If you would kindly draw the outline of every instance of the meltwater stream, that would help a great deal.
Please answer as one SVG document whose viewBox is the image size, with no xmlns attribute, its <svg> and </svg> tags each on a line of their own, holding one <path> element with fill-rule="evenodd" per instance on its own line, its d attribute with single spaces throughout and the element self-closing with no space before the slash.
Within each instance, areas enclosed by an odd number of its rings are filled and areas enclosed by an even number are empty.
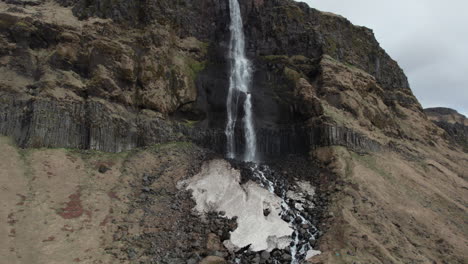
<svg viewBox="0 0 468 264">
<path fill-rule="evenodd" d="M 302 215 L 303 208 L 311 206 L 310 202 L 303 199 L 295 200 L 296 197 L 288 197 L 288 189 L 285 185 L 285 182 L 272 177 L 273 173 L 269 166 L 265 165 L 253 164 L 250 168 L 252 177 L 263 187 L 270 191 L 269 192 L 277 194 L 282 200 L 281 207 L 282 211 L 280 215 L 283 220 L 287 221 L 294 231 L 292 235 L 292 242 L 290 245 L 291 264 L 297 264 L 302 263 L 301 261 L 320 253 L 319 251 L 313 250 L 310 241 L 315 240 L 318 230 L 313 224 Z M 281 263 L 277 261 L 274 263 Z"/>
<path fill-rule="evenodd" d="M 250 87 L 252 72 L 251 64 L 245 54 L 245 41 L 243 29 L 243 23 L 239 4 L 237 0 L 229 0 L 230 14 L 231 21 L 230 26 L 230 30 L 231 34 L 229 46 L 229 57 L 231 66 L 230 73 L 229 88 L 226 105 L 227 109 L 227 123 L 225 131 L 227 139 L 227 157 L 231 159 L 241 159 L 245 161 L 255 161 L 257 152 L 256 147 L 256 138 L 253 121 L 252 106 L 252 100 L 250 92 Z M 243 129 L 245 140 L 245 151 L 242 157 L 237 157 L 235 141 L 235 129 L 237 122 L 239 107 L 241 103 L 244 111 L 243 124 Z"/>
</svg>

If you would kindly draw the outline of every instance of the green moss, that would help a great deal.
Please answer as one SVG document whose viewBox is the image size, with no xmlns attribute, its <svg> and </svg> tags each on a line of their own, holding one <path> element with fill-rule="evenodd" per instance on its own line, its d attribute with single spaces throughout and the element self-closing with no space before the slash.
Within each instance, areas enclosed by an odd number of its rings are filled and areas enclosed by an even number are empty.
<svg viewBox="0 0 468 264">
<path fill-rule="evenodd" d="M 200 47 L 203 53 L 206 54 L 208 50 L 210 44 L 207 42 L 200 42 Z"/>
<path fill-rule="evenodd" d="M 189 59 L 188 62 L 188 67 L 189 67 L 191 71 L 190 75 L 193 80 L 195 80 L 200 72 L 204 70 L 206 67 L 206 61 L 197 61 L 193 59 Z"/>
<path fill-rule="evenodd" d="M 359 70 L 359 68 L 352 64 L 347 62 L 343 63 L 348 67 L 356 70 Z"/>
<path fill-rule="evenodd" d="M 172 73 L 174 74 L 179 73 L 184 75 L 190 78 L 194 86 L 198 74 L 206 68 L 207 62 L 205 61 L 199 61 L 191 57 L 185 56 L 178 53 L 177 53 L 172 56 L 174 56 L 174 60 L 180 62 L 176 65 L 172 66 L 172 71 L 177 71 Z"/>
<path fill-rule="evenodd" d="M 341 111 L 327 104 L 322 104 L 324 112 L 324 115 L 328 117 L 338 124 L 343 125 L 347 123 L 347 117 L 344 116 Z"/>
<path fill-rule="evenodd" d="M 9 17 L 3 17 L 1 18 L 0 19 L 0 29 L 9 29 L 14 26 L 14 27 L 19 28 L 23 30 L 31 31 L 36 30 L 36 29 L 33 24 L 27 22 L 22 20 L 17 20 L 17 18 Z"/>
<path fill-rule="evenodd" d="M 325 42 L 326 40 L 327 45 L 326 46 L 326 53 L 331 54 L 333 56 L 335 56 L 337 54 L 338 50 L 338 46 L 339 46 L 335 39 L 332 37 L 326 37 Z"/>
<path fill-rule="evenodd" d="M 284 14 L 288 19 L 293 20 L 299 22 L 303 22 L 304 20 L 304 12 L 298 6 L 294 5 L 289 5 L 285 6 L 281 6 L 275 7 L 275 8 L 279 14 Z"/>
<path fill-rule="evenodd" d="M 160 144 L 156 144 L 146 148 L 147 150 L 151 152 L 156 153 L 163 151 L 173 150 L 186 149 L 192 148 L 194 146 L 193 143 L 185 141 L 175 141 L 173 142 L 164 143 Z"/>
<path fill-rule="evenodd" d="M 297 21 L 302 22 L 304 18 L 304 14 L 302 10 L 298 7 L 295 5 L 293 5 L 286 8 L 286 13 L 289 19 L 292 19 Z"/>
<path fill-rule="evenodd" d="M 285 67 L 284 70 L 284 75 L 291 81 L 296 82 L 303 76 L 300 73 L 288 67 Z"/>
<path fill-rule="evenodd" d="M 262 56 L 261 58 L 268 61 L 273 62 L 281 61 L 285 61 L 289 59 L 289 57 L 285 55 L 265 55 L 267 56 Z"/>
<path fill-rule="evenodd" d="M 290 61 L 295 64 L 300 64 L 307 63 L 309 60 L 310 59 L 305 56 L 301 55 L 293 55 L 295 56 L 291 56 Z"/>
<path fill-rule="evenodd" d="M 184 122 L 182 124 L 188 127 L 192 128 L 197 124 L 200 122 L 196 120 L 184 120 Z"/>
<path fill-rule="evenodd" d="M 14 25 L 18 26 L 23 27 L 30 27 L 30 25 L 23 21 L 19 21 Z"/>
<path fill-rule="evenodd" d="M 22 29 L 23 30 L 30 31 L 34 31 L 36 30 L 35 26 L 25 21 L 20 21 L 22 20 L 18 21 L 14 24 L 14 26 Z"/>
</svg>

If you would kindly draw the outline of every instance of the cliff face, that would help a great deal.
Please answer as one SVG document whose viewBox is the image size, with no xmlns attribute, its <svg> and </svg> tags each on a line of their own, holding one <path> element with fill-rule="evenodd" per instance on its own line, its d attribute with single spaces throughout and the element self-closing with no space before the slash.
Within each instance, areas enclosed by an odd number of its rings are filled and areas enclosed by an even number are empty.
<svg viewBox="0 0 468 264">
<path fill-rule="evenodd" d="M 30 155 L 3 142 L 0 146 L 13 154 L 10 167 L 6 162 L 0 176 L 12 180 L 9 175 L 17 175 L 21 185 L 10 184 L 4 194 L 10 212 L 27 215 L 21 225 L 27 226 L 37 216 L 53 219 L 68 232 L 68 222 L 58 217 L 58 203 L 72 203 L 81 191 L 89 199 L 82 202 L 90 206 L 115 188 L 119 194 L 116 199 L 112 193 L 93 209 L 106 210 L 114 220 L 107 229 L 106 215 L 100 213 L 94 218 L 83 213 L 74 220 L 77 240 L 70 244 L 58 245 L 66 237 L 51 226 L 54 238 L 49 241 L 46 232 L 32 235 L 34 241 L 52 243 L 66 252 L 78 245 L 77 260 L 115 261 L 151 263 L 154 259 L 174 263 L 195 263 L 207 255 L 227 256 L 227 250 L 216 241 L 227 237 L 234 224 L 212 217 L 210 225 L 189 214 L 194 202 L 176 190 L 176 181 L 198 170 L 207 152 L 197 147 L 181 148 L 176 145 L 164 145 L 164 151 L 140 148 L 160 143 L 190 141 L 220 153 L 224 152 L 229 60 L 227 53 L 229 34 L 229 13 L 227 0 L 130 1 L 126 0 L 9 0 L 0 2 L 0 134 L 11 137 L 21 148 L 72 148 L 124 153 L 115 162 L 100 152 L 69 153 L 65 150 L 39 150 Z M 345 18 L 313 9 L 304 4 L 288 0 L 239 0 L 244 21 L 248 55 L 255 69 L 252 84 L 253 111 L 260 155 L 277 168 L 283 178 L 293 178 L 297 176 L 316 183 L 318 195 L 314 209 L 306 213 L 316 215 L 321 237 L 315 244 L 323 253 L 310 261 L 316 263 L 462 263 L 466 257 L 466 229 L 463 221 L 466 214 L 467 167 L 466 146 L 466 120 L 450 111 L 423 110 L 411 91 L 404 73 L 379 45 L 370 29 L 354 26 Z M 67 174 L 59 168 L 62 160 L 67 168 L 84 180 L 68 185 L 57 179 L 55 183 L 69 189 L 55 197 L 35 196 L 27 190 L 51 191 L 33 180 L 48 182 L 54 175 Z M 15 235 L 15 229 L 9 220 L 1 224 L 14 242 L 21 241 L 20 253 L 6 252 L 12 263 L 27 263 L 16 256 L 28 256 L 28 234 Z M 88 254 L 80 240 L 88 235 L 100 249 Z M 95 171 L 105 175 L 109 168 L 113 169 L 108 187 Z M 41 245 L 35 255 L 48 256 L 47 245 Z M 47 204 L 54 212 L 36 210 L 36 204 Z M 237 132 L 236 148 L 243 149 L 243 137 Z M 14 197 L 28 197 L 24 209 Z M 52 169 L 47 163 L 49 158 L 58 160 Z M 261 259 L 260 255 L 252 254 L 249 259 Z M 182 239 L 177 237 L 180 229 L 184 230 Z M 45 256 L 39 263 L 51 263 Z M 285 161 L 290 153 L 294 162 Z M 174 248 L 175 254 L 164 254 Z M 288 260 L 288 254 L 277 259 Z"/>
<path fill-rule="evenodd" d="M 460 145 L 464 147 L 464 151 L 467 152 L 468 148 L 468 119 L 464 115 L 460 114 L 455 110 L 447 108 L 437 107 L 439 108 L 428 108 L 424 110 L 430 120 L 445 131 L 454 144 Z"/>
<path fill-rule="evenodd" d="M 18 2 L 2 3 L 1 25 L 2 57 L 2 73 L 5 78 L 1 90 L 3 99 L 0 132 L 13 137 L 22 147 L 73 147 L 112 151 L 120 151 L 155 143 L 181 139 L 191 139 L 208 146 L 224 140 L 225 102 L 228 81 L 226 51 L 229 20 L 226 1 L 161 1 L 140 3 L 129 1 L 52 1 Z M 254 88 L 255 118 L 260 135 L 260 149 L 266 156 L 284 153 L 306 153 L 310 147 L 337 143 L 356 148 L 375 149 L 378 144 L 357 129 L 351 129 L 327 117 L 327 106 L 364 119 L 368 126 L 377 124 L 388 133 L 398 134 L 400 128 L 394 122 L 400 106 L 419 112 L 419 105 L 411 93 L 406 78 L 400 68 L 378 45 L 369 29 L 354 26 L 344 18 L 324 13 L 291 1 L 272 1 L 240 1 L 245 18 L 248 52 L 255 65 Z M 362 78 L 362 91 L 352 99 L 342 93 L 351 72 L 359 70 L 366 74 Z M 368 95 L 379 101 L 379 105 L 370 104 L 368 108 L 362 109 L 355 104 Z M 339 70 L 344 76 L 336 77 L 333 72 Z M 240 137 L 237 143 L 241 148 L 243 143 Z M 214 144 L 222 151 L 222 144 Z"/>
<path fill-rule="evenodd" d="M 183 107 L 187 107 L 196 100 L 197 94 L 194 77 L 203 66 L 202 60 L 208 45 L 193 38 L 180 39 L 172 32 L 162 27 L 142 30 L 129 30 L 103 20 L 81 22 L 71 14 L 70 10 L 62 8 L 56 4 L 48 2 L 30 9 L 2 4 L 4 9 L 14 9 L 1 14 L 2 48 L 2 113 L 1 130 L 3 134 L 12 135 L 21 146 L 72 147 L 98 149 L 108 151 L 120 151 L 160 141 L 167 141 L 178 137 L 164 117 Z M 37 19 L 33 15 L 44 18 Z"/>
</svg>

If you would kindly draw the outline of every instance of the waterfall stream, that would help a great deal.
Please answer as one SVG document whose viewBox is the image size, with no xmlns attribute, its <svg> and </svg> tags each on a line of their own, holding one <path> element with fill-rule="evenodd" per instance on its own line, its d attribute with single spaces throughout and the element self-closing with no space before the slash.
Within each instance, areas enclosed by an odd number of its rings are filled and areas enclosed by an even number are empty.
<svg viewBox="0 0 468 264">
<path fill-rule="evenodd" d="M 229 0 L 230 16 L 230 34 L 229 51 L 228 55 L 230 63 L 230 70 L 229 87 L 226 104 L 227 110 L 227 121 L 225 132 L 227 139 L 227 148 L 226 155 L 228 159 L 241 160 L 251 164 L 251 175 L 259 184 L 270 192 L 279 196 L 282 200 L 280 217 L 292 228 L 293 232 L 291 237 L 292 241 L 289 247 L 290 248 L 291 264 L 297 264 L 313 251 L 309 241 L 315 239 L 316 229 L 309 220 L 302 216 L 303 206 L 310 206 L 309 202 L 298 203 L 292 199 L 288 198 L 287 189 L 281 182 L 274 182 L 270 179 L 272 174 L 271 170 L 268 166 L 258 164 L 255 128 L 253 120 L 252 98 L 251 93 L 252 65 L 245 53 L 245 39 L 243 29 L 243 22 L 240 8 L 238 0 Z M 245 145 L 243 154 L 236 148 L 236 127 L 238 124 L 239 110 L 243 110 L 242 126 Z M 240 258 L 236 258 L 236 263 L 242 263 Z M 281 263 L 274 259 L 274 263 Z"/>
<path fill-rule="evenodd" d="M 288 197 L 287 189 L 282 182 L 277 180 L 274 182 L 271 180 L 273 172 L 269 166 L 265 165 L 253 164 L 250 168 L 253 176 L 259 183 L 263 187 L 272 193 L 276 193 L 282 200 L 282 206 L 281 204 L 282 211 L 280 215 L 283 219 L 287 221 L 294 231 L 292 235 L 292 243 L 290 244 L 291 264 L 298 264 L 308 256 L 310 256 L 320 253 L 314 250 L 309 242 L 316 239 L 317 228 L 307 219 L 302 215 L 301 211 L 303 211 L 305 207 L 311 206 L 309 201 L 296 201 Z"/>
<path fill-rule="evenodd" d="M 227 109 L 227 123 L 225 131 L 227 139 L 227 157 L 231 159 L 236 159 L 238 154 L 235 142 L 235 130 L 239 113 L 238 112 L 242 99 L 243 103 L 244 116 L 242 121 L 245 140 L 245 148 L 244 153 L 241 159 L 245 161 L 256 161 L 256 139 L 255 130 L 253 122 L 252 103 L 252 98 L 250 92 L 250 87 L 252 72 L 252 67 L 250 62 L 245 55 L 245 41 L 243 29 L 243 23 L 239 4 L 237 0 L 229 0 L 230 14 L 231 21 L 230 26 L 231 35 L 229 45 L 229 56 L 231 67 L 230 71 L 229 88 L 226 105 Z"/>
</svg>

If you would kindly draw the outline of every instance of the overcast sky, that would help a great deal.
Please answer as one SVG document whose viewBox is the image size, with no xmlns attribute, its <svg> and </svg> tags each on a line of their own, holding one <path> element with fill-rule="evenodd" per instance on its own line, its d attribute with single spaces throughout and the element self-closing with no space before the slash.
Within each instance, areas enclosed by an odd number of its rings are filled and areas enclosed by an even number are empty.
<svg viewBox="0 0 468 264">
<path fill-rule="evenodd" d="M 408 78 L 413 91 L 423 106 L 428 107 L 443 106 L 453 108 L 468 117 L 468 0 L 317 0 L 302 0 L 314 8 L 339 14 L 347 18 L 354 24 L 364 26 L 373 29 L 377 39 L 381 45 L 399 64 L 404 70 Z"/>
</svg>

